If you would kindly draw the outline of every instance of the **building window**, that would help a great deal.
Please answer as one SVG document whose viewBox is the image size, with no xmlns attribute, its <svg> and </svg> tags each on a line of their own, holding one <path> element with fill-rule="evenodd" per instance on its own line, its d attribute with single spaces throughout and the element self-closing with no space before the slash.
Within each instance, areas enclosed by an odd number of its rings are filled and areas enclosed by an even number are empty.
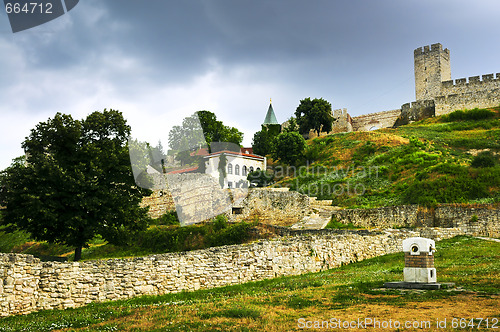
<svg viewBox="0 0 500 332">
<path fill-rule="evenodd" d="M 232 187 L 232 182 L 228 182 L 228 188 L 231 189 Z"/>
<path fill-rule="evenodd" d="M 260 171 L 261 170 L 260 167 L 257 167 L 256 171 Z"/>
<path fill-rule="evenodd" d="M 227 172 L 228 174 L 232 174 L 232 168 L 233 170 L 232 164 L 229 163 L 227 167 L 228 167 Z"/>
<path fill-rule="evenodd" d="M 250 173 L 254 171 L 254 170 L 253 166 L 250 166 L 249 171 Z"/>
<path fill-rule="evenodd" d="M 242 168 L 242 174 L 243 176 L 247 176 L 247 168 L 248 167 L 244 166 Z"/>
<path fill-rule="evenodd" d="M 240 166 L 239 165 L 235 165 L 235 175 L 239 175 L 240 173 Z"/>
</svg>

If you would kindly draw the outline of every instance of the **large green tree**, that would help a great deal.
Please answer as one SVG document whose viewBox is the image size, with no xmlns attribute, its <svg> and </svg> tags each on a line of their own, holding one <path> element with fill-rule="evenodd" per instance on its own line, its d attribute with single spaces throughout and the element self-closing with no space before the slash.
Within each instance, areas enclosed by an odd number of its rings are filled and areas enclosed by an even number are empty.
<svg viewBox="0 0 500 332">
<path fill-rule="evenodd" d="M 274 146 L 273 159 L 278 160 L 290 165 L 295 164 L 301 160 L 304 156 L 304 151 L 306 147 L 306 142 L 302 135 L 296 132 L 283 132 L 277 136 Z"/>
<path fill-rule="evenodd" d="M 92 113 L 85 120 L 75 120 L 69 115 L 57 113 L 52 119 L 38 124 L 22 144 L 27 156 L 26 163 L 15 163 L 1 173 L 0 205 L 6 206 L 3 223 L 11 225 L 13 228 L 26 230 L 37 240 L 66 244 L 75 248 L 75 260 L 80 260 L 82 248 L 98 234 L 112 243 L 122 243 L 135 231 L 143 230 L 147 225 L 147 209 L 138 207 L 141 199 L 149 191 L 143 191 L 135 185 L 132 173 L 127 145 L 127 139 L 130 134 L 130 128 L 119 111 L 112 110 Z"/>
<path fill-rule="evenodd" d="M 175 151 L 192 150 L 200 146 L 206 146 L 210 147 L 212 142 L 226 142 L 233 143 L 239 146 L 243 139 L 243 133 L 236 128 L 224 125 L 222 121 L 217 120 L 216 115 L 208 111 L 205 110 L 196 112 L 191 116 L 184 118 L 183 122 L 181 126 L 174 126 L 169 133 L 169 145 L 171 149 Z"/>
<path fill-rule="evenodd" d="M 205 137 L 206 143 L 210 146 L 212 142 L 224 142 L 233 143 L 240 146 L 243 139 L 243 133 L 238 130 L 237 128 L 224 125 L 222 121 L 217 120 L 216 115 L 213 113 L 205 110 L 196 112 L 196 114 L 198 117 Z"/>
<path fill-rule="evenodd" d="M 254 135 L 252 144 L 253 152 L 258 155 L 265 156 L 272 153 L 274 144 L 275 136 L 273 137 L 264 126 L 261 131 L 256 132 Z"/>
<path fill-rule="evenodd" d="M 317 99 L 304 98 L 300 103 L 295 112 L 296 119 L 301 134 L 308 134 L 311 129 L 317 132 L 318 137 L 321 131 L 328 132 L 332 130 L 332 124 L 334 120 L 332 113 L 332 108 L 330 103 L 322 98 Z"/>
</svg>

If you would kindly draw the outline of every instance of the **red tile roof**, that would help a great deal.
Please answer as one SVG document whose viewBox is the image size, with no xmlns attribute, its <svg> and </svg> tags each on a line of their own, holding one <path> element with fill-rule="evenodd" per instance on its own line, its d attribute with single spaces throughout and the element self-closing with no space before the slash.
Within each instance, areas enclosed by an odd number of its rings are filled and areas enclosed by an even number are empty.
<svg viewBox="0 0 500 332">
<path fill-rule="evenodd" d="M 243 153 L 240 152 L 240 153 L 232 151 L 226 150 L 222 150 L 224 151 L 220 151 L 213 153 L 212 153 L 207 157 L 214 156 L 224 153 L 227 154 L 242 156 L 245 156 L 258 159 L 265 159 L 265 157 L 259 155 Z"/>
<path fill-rule="evenodd" d="M 197 166 L 193 167 L 184 169 L 176 170 L 166 173 L 168 174 L 176 174 L 187 173 L 196 171 L 199 167 Z"/>
<path fill-rule="evenodd" d="M 190 152 L 190 156 L 207 156 L 209 155 L 208 148 L 201 148 L 196 151 L 191 153 Z"/>
<path fill-rule="evenodd" d="M 244 147 L 242 148 L 241 149 L 241 153 L 243 153 L 254 154 L 253 149 L 252 147 Z"/>
</svg>

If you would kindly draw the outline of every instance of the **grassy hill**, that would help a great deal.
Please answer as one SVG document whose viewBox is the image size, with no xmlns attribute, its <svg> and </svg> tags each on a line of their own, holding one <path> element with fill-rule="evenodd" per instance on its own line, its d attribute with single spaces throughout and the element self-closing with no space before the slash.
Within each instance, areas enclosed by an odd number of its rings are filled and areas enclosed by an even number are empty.
<svg viewBox="0 0 500 332">
<path fill-rule="evenodd" d="M 498 291 L 500 287 L 500 243 L 466 237 L 456 238 L 438 242 L 435 260 L 438 282 L 456 282 L 456 289 L 426 291 L 390 290 L 381 288 L 384 282 L 401 280 L 404 261 L 402 253 L 391 254 L 351 264 L 321 272 L 289 277 L 284 277 L 213 289 L 137 298 L 112 302 L 91 304 L 82 308 L 44 311 L 23 316 L 8 317 L 0 319 L 0 331 L 211 331 L 300 331 L 299 318 L 308 321 L 329 321 L 333 318 L 344 321 L 372 318 L 382 321 L 417 322 L 430 322 L 430 326 L 419 329 L 400 328 L 399 330 L 431 331 L 436 329 L 436 319 L 447 320 L 447 330 L 451 330 L 453 318 L 463 318 L 476 329 L 480 322 L 483 329 L 488 318 L 489 329 L 494 321 L 500 319 Z M 371 324 L 367 328 L 380 331 Z"/>
<path fill-rule="evenodd" d="M 333 199 L 333 205 L 365 208 L 394 205 L 417 204 L 432 206 L 438 203 L 500 203 L 500 106 L 486 110 L 458 111 L 445 116 L 427 119 L 394 129 L 384 129 L 368 132 L 355 132 L 334 134 L 309 140 L 306 151 L 307 167 L 302 167 L 301 171 L 293 175 L 279 177 L 275 186 L 288 186 L 292 189 L 323 199 Z"/>
</svg>

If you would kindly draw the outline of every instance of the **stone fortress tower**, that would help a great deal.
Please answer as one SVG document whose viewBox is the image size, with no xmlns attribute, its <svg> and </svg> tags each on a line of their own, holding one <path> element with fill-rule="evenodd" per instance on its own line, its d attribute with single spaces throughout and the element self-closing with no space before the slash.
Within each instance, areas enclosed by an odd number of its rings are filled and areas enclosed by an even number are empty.
<svg viewBox="0 0 500 332">
<path fill-rule="evenodd" d="M 451 80 L 450 51 L 443 48 L 440 43 L 414 49 L 414 60 L 415 82 L 416 102 L 404 104 L 401 109 L 401 115 L 395 125 L 405 124 L 428 117 L 447 114 L 457 110 L 492 107 L 500 105 L 500 73 L 487 75 L 468 77 L 468 83 L 466 78 Z"/>
<path fill-rule="evenodd" d="M 457 110 L 494 107 L 500 105 L 500 73 L 476 76 L 451 80 L 451 70 L 450 51 L 443 48 L 439 42 L 430 46 L 420 47 L 414 50 L 414 61 L 415 91 L 416 101 L 402 105 L 400 109 L 391 110 L 351 117 L 345 108 L 332 111 L 335 121 L 331 132 L 322 134 L 356 131 L 365 131 L 382 128 L 395 127 L 406 124 L 426 118 L 450 113 Z M 316 136 L 311 132 L 310 137 Z"/>
<path fill-rule="evenodd" d="M 414 51 L 414 68 L 415 82 L 416 100 L 422 100 L 431 99 L 440 95 L 441 85 L 442 82 L 451 80 L 450 52 L 447 48 L 443 50 L 441 44 L 434 44 L 430 47 L 426 45 L 423 50 L 419 48 Z"/>
</svg>

